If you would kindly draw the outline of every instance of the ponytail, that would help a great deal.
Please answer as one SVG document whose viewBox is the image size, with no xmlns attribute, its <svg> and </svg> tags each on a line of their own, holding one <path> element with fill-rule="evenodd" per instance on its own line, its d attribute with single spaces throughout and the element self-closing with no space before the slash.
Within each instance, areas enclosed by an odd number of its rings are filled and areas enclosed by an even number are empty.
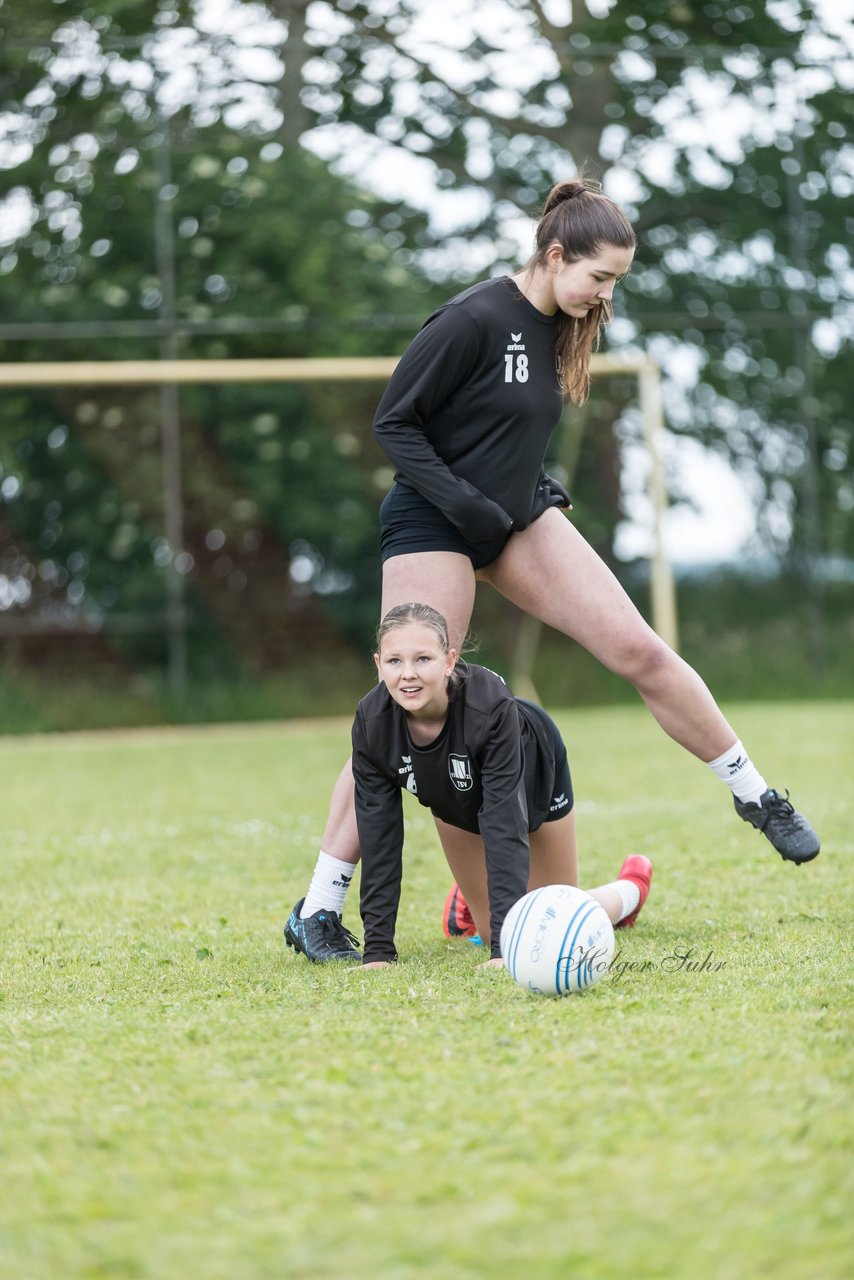
<svg viewBox="0 0 854 1280">
<path fill-rule="evenodd" d="M 528 267 L 545 266 L 548 249 L 556 241 L 560 244 L 566 263 L 595 256 L 605 245 L 635 250 L 637 243 L 635 232 L 622 210 L 602 192 L 600 184 L 585 180 L 573 180 L 556 184 L 549 193 L 536 229 L 536 246 Z M 611 302 L 602 301 L 581 319 L 560 313 L 555 351 L 558 375 L 563 393 L 577 405 L 586 399 L 590 383 L 589 367 L 591 354 L 598 346 L 602 330 L 612 317 Z"/>
</svg>

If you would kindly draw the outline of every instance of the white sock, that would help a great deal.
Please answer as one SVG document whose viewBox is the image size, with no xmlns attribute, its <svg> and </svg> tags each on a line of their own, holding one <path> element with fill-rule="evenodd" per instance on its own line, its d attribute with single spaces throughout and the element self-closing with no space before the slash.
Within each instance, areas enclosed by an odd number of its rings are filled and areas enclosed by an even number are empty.
<svg viewBox="0 0 854 1280">
<path fill-rule="evenodd" d="M 615 891 L 621 899 L 621 911 L 617 922 L 621 921 L 633 912 L 639 904 L 641 895 L 639 886 L 632 881 L 621 879 L 603 886 L 602 889 Z"/>
<path fill-rule="evenodd" d="M 306 918 L 320 910 L 334 911 L 342 915 L 346 895 L 355 871 L 355 865 L 344 861 L 320 851 L 312 879 L 301 910 L 301 917 Z"/>
<path fill-rule="evenodd" d="M 730 749 L 707 764 L 720 779 L 729 785 L 735 796 L 743 802 L 757 803 L 768 788 L 765 780 L 752 763 L 740 740 L 736 741 Z"/>
</svg>

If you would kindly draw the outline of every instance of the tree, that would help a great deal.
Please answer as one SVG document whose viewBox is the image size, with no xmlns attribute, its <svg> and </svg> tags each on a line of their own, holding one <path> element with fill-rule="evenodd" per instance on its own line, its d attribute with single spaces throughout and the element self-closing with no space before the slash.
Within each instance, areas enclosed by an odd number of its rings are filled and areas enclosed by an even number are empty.
<svg viewBox="0 0 854 1280">
<path fill-rule="evenodd" d="M 414 328 L 399 311 L 421 293 L 427 308 L 442 295 L 401 261 L 400 244 L 420 235 L 426 219 L 330 174 L 324 163 L 304 150 L 282 148 L 272 124 L 235 131 L 215 111 L 207 124 L 199 123 L 199 99 L 186 106 L 168 102 L 147 39 L 157 44 L 149 8 L 147 34 L 138 48 L 134 26 L 123 27 L 132 43 L 128 60 L 88 48 L 71 69 L 54 52 L 36 75 L 27 64 L 17 81 L 20 121 L 14 173 L 26 215 L 3 260 L 0 299 L 6 323 L 3 358 L 54 359 L 62 336 L 62 357 L 176 354 L 223 356 L 389 353 L 389 327 Z M 363 642 L 373 626 L 377 591 L 376 510 L 384 483 L 374 475 L 385 459 L 367 441 L 378 388 L 365 385 L 189 390 L 181 394 L 184 443 L 185 536 L 183 547 L 170 547 L 163 537 L 157 395 L 130 388 L 15 396 L 0 428 L 0 476 L 7 551 L 2 573 L 19 594 L 6 603 L 18 613 L 109 627 L 163 611 L 163 577 L 178 567 L 188 587 L 196 671 L 264 668 L 334 643 L 324 612 Z M 163 657 L 160 633 L 117 633 L 114 645 L 142 661 Z M 98 28 L 81 5 L 78 21 L 97 44 L 128 17 L 139 23 L 141 7 L 116 5 Z M 62 46 L 64 27 L 50 37 Z"/>
<path fill-rule="evenodd" d="M 844 390 L 847 350 L 854 330 L 849 249 L 854 171 L 850 147 L 852 52 L 843 15 L 834 31 L 832 9 L 794 0 L 766 5 L 656 0 L 639 7 L 621 0 L 497 3 L 480 10 L 458 5 L 439 31 L 429 25 L 432 7 L 420 0 L 393 5 L 346 2 L 313 8 L 314 24 L 304 36 L 326 55 L 303 66 L 302 106 L 315 109 L 315 125 L 302 138 L 348 171 L 377 149 L 432 162 L 436 192 L 478 193 L 468 222 L 447 238 L 450 250 L 473 244 L 483 270 L 504 269 L 519 220 L 535 210 L 553 180 L 588 165 L 634 213 L 642 243 L 613 334 L 622 343 L 646 345 L 667 369 L 677 362 L 695 373 L 669 389 L 670 427 L 720 451 L 757 486 L 757 546 L 789 562 L 804 578 L 813 603 L 816 657 L 821 659 L 820 582 L 827 561 L 854 553 L 854 488 L 851 481 L 852 412 Z M 593 530 L 601 550 L 611 537 L 619 510 L 612 501 L 620 454 L 606 418 L 612 409 L 594 401 L 577 492 L 595 491 Z M 638 439 L 639 426 L 630 414 L 620 425 L 621 444 Z"/>
<path fill-rule="evenodd" d="M 281 350 L 387 349 L 394 324 L 411 333 L 434 293 L 411 299 L 423 282 L 463 272 L 483 274 L 517 264 L 520 236 L 553 180 L 589 162 L 636 218 L 642 245 L 611 336 L 619 344 L 643 345 L 685 376 L 671 378 L 670 428 L 722 451 L 761 485 L 760 533 L 765 546 L 805 567 L 814 584 L 821 554 L 852 554 L 851 416 L 842 381 L 852 313 L 845 202 L 852 190 L 846 85 L 852 63 L 842 35 L 823 34 L 815 5 L 786 0 L 756 8 L 729 0 L 668 2 L 499 0 L 481 9 L 452 4 L 438 29 L 429 0 L 236 3 L 212 26 L 204 8 L 187 3 L 65 3 L 58 27 L 56 6 L 36 0 L 25 12 L 5 10 L 0 72 L 5 78 L 6 161 L 16 185 L 5 209 L 19 208 L 22 224 L 3 260 L 7 285 L 0 298 L 15 321 L 110 316 L 142 335 L 145 317 L 168 317 L 162 287 L 171 265 L 143 223 L 156 189 L 176 228 L 174 312 L 185 349 L 216 353 L 224 331 L 234 354 L 267 347 L 273 318 Z M 350 209 L 310 216 L 331 238 L 343 224 L 362 248 L 349 335 L 335 325 L 343 299 L 329 297 L 322 235 L 277 240 L 268 173 L 311 152 L 358 187 Z M 576 491 L 599 547 L 606 551 L 618 520 L 620 452 L 638 433 L 631 413 L 611 430 L 618 409 L 595 397 Z M 383 196 L 366 196 L 384 157 L 402 178 L 383 177 Z M 391 327 L 382 333 L 370 317 L 386 313 Z M 153 352 L 160 338 L 149 325 L 144 340 Z"/>
<path fill-rule="evenodd" d="M 810 507 L 822 514 L 820 540 L 826 550 L 852 553 L 851 490 L 847 469 L 852 417 L 840 399 L 845 341 L 851 337 L 851 292 L 845 283 L 850 230 L 845 203 L 853 192 L 850 137 L 852 56 L 843 39 L 825 34 L 813 4 L 749 6 L 732 3 L 567 4 L 509 3 L 464 17 L 425 37 L 425 4 L 411 0 L 382 22 L 380 3 L 334 5 L 338 24 L 326 43 L 322 115 L 306 143 L 342 124 L 350 153 L 354 128 L 396 151 L 430 157 L 439 189 L 488 192 L 464 232 L 471 241 L 488 234 L 495 248 L 485 267 L 500 268 L 508 250 L 499 233 L 534 209 L 553 180 L 589 163 L 635 211 L 642 248 L 626 290 L 620 339 L 641 341 L 666 354 L 676 342 L 693 346 L 699 376 L 689 396 L 671 397 L 676 427 L 714 445 L 762 479 L 765 541 L 777 552 L 809 549 Z M 315 102 L 321 86 L 306 84 L 304 101 Z"/>
</svg>

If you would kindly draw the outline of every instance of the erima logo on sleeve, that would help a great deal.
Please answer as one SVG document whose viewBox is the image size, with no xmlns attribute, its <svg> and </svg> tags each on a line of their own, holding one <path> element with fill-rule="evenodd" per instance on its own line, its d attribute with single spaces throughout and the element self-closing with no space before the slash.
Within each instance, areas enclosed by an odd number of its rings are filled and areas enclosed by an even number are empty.
<svg viewBox="0 0 854 1280">
<path fill-rule="evenodd" d="M 468 756 L 451 753 L 449 757 L 449 773 L 452 783 L 458 791 L 466 791 L 471 790 L 473 783 Z"/>
</svg>

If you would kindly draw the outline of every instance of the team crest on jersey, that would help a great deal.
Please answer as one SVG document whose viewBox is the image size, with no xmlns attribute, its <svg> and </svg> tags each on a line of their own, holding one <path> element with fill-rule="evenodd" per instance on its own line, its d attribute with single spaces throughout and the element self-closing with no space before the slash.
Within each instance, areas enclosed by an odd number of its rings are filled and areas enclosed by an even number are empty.
<svg viewBox="0 0 854 1280">
<path fill-rule="evenodd" d="M 472 789 L 473 783 L 469 760 L 467 756 L 451 753 L 449 757 L 449 775 L 456 789 L 463 792 Z"/>
</svg>

